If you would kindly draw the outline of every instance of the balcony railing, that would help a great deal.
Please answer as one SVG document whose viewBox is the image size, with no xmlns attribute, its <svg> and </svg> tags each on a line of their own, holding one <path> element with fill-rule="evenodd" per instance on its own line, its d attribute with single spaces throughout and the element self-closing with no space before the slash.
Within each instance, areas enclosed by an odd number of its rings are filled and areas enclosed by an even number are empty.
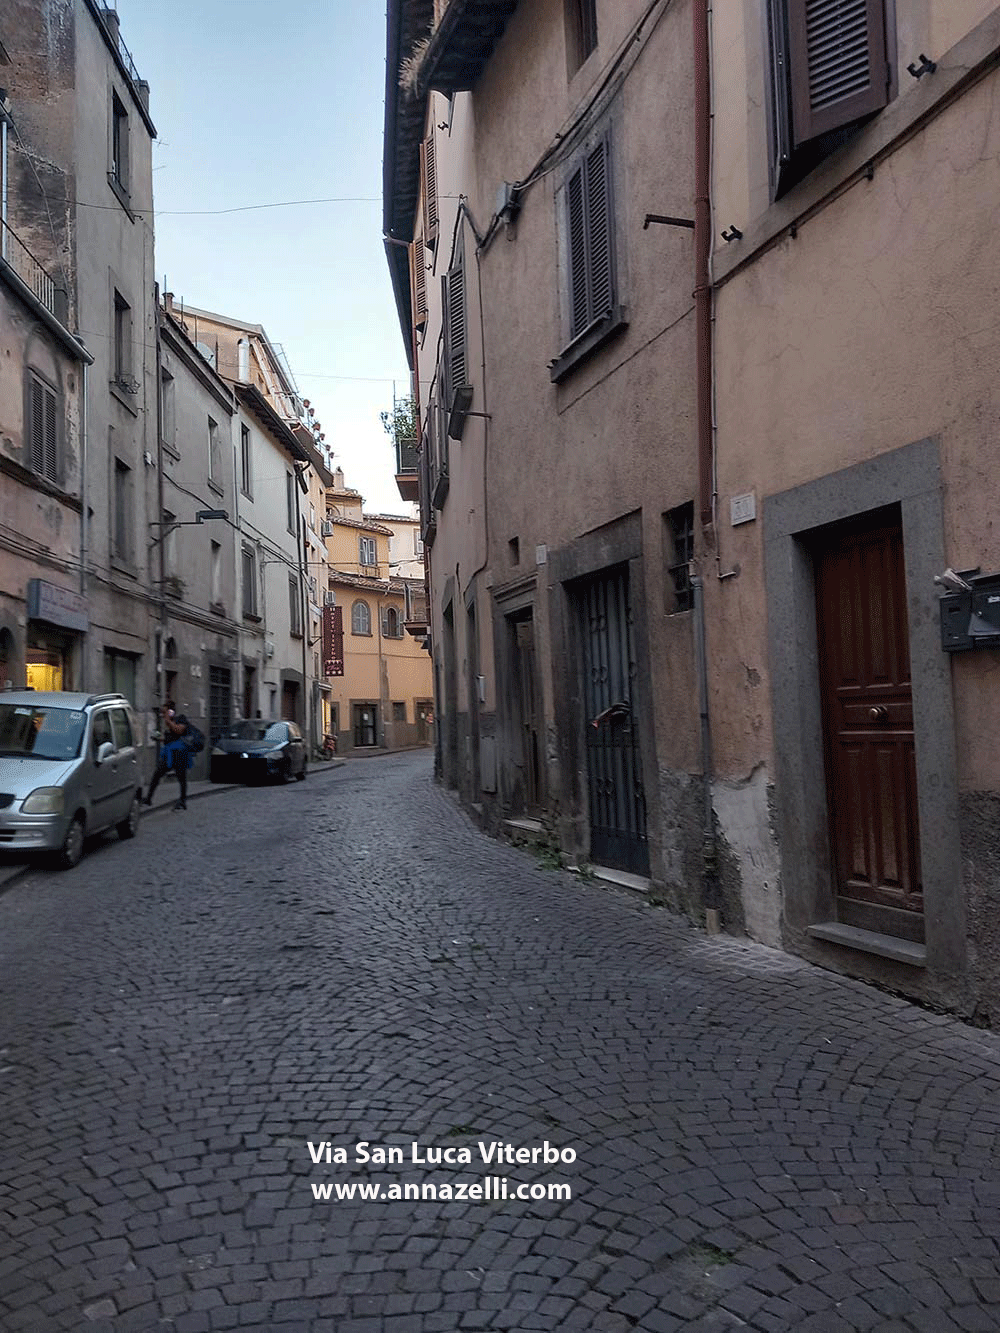
<svg viewBox="0 0 1000 1333">
<path fill-rule="evenodd" d="M 415 436 L 396 437 L 395 443 L 396 459 L 396 475 L 418 474 L 418 455 Z"/>
<path fill-rule="evenodd" d="M 66 290 L 60 287 L 5 221 L 0 220 L 0 255 L 36 298 L 55 318 L 65 323 L 69 311 Z"/>
</svg>

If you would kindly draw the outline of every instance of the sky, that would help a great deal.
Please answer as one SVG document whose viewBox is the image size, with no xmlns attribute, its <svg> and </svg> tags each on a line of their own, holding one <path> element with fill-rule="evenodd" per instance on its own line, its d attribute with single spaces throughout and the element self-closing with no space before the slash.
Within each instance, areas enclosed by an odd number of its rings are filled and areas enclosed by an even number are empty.
<svg viewBox="0 0 1000 1333">
<path fill-rule="evenodd" d="M 181 302 L 263 326 L 272 342 L 283 346 L 301 395 L 310 401 L 348 485 L 362 492 L 369 512 L 407 513 L 395 484 L 393 450 L 378 415 L 408 391 L 408 371 L 381 235 L 381 186 L 385 64 L 385 6 L 355 0 L 117 0 L 122 36 L 141 77 L 150 83 L 150 110 L 157 132 L 153 155 L 157 280 Z M 288 203 L 322 199 L 342 202 Z"/>
</svg>

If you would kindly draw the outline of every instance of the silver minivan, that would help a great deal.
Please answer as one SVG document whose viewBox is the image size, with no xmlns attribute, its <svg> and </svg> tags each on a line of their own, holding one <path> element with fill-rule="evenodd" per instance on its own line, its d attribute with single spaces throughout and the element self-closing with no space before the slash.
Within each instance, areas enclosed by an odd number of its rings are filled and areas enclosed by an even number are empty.
<svg viewBox="0 0 1000 1333">
<path fill-rule="evenodd" d="M 114 827 L 122 839 L 132 838 L 139 828 L 141 782 L 136 717 L 124 694 L 93 694 L 62 692 L 11 691 L 0 693 L 0 852 L 54 852 L 58 863 L 67 869 L 76 865 L 82 856 L 85 838 Z"/>
</svg>

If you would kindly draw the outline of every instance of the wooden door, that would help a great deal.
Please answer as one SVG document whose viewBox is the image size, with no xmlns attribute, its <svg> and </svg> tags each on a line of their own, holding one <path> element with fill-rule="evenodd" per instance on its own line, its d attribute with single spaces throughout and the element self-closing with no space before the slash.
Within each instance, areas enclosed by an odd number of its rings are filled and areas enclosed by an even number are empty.
<svg viewBox="0 0 1000 1333">
<path fill-rule="evenodd" d="M 511 620 L 510 625 L 513 638 L 513 647 L 517 693 L 517 714 L 520 740 L 518 769 L 522 787 L 522 803 L 525 813 L 534 813 L 540 808 L 542 787 L 541 776 L 541 724 L 537 678 L 533 612 L 529 611 L 526 615 Z"/>
<path fill-rule="evenodd" d="M 638 716 L 634 715 L 636 668 L 627 566 L 588 580 L 581 588 L 579 602 L 580 623 L 583 651 L 585 728 L 588 777 L 591 855 L 595 863 L 646 876 L 650 870 Z"/>
<path fill-rule="evenodd" d="M 923 905 L 919 855 L 915 756 L 902 533 L 898 521 L 885 521 L 865 527 L 845 528 L 817 554 L 817 603 L 827 785 L 838 920 L 910 938 L 921 937 Z"/>
</svg>

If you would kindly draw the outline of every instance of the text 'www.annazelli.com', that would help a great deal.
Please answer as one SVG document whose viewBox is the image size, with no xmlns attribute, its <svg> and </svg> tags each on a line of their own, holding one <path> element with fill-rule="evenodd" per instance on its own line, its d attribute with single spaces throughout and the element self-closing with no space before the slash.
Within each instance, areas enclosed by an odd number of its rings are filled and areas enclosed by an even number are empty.
<svg viewBox="0 0 1000 1333">
<path fill-rule="evenodd" d="M 486 1201 L 568 1201 L 572 1199 L 571 1185 L 561 1182 L 518 1183 L 503 1177 L 488 1176 L 479 1181 L 429 1182 L 380 1184 L 376 1182 L 326 1183 L 311 1183 L 314 1200 L 331 1202 L 352 1201 L 387 1202 L 397 1200 L 436 1201 L 459 1200 Z"/>
</svg>

